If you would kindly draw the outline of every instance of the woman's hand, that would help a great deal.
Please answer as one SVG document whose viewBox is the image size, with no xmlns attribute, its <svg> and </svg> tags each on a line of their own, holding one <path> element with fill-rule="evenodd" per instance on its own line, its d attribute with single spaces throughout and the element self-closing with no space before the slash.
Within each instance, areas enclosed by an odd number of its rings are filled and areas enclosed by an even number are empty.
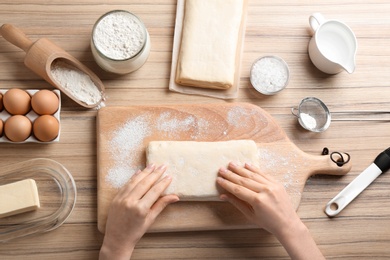
<svg viewBox="0 0 390 260">
<path fill-rule="evenodd" d="M 138 171 L 118 193 L 111 203 L 108 215 L 104 240 L 100 253 L 99 259 L 130 259 L 131 255 L 136 244 L 154 222 L 157 217 L 167 205 L 178 201 L 180 199 L 175 195 L 169 195 L 161 196 L 171 182 L 171 176 L 166 176 L 161 178 L 166 169 L 164 165 L 157 167 L 150 165 L 142 171 Z"/>
<path fill-rule="evenodd" d="M 219 185 L 229 192 L 221 195 L 221 199 L 229 201 L 241 211 L 247 218 L 260 227 L 276 235 L 283 228 L 289 227 L 295 222 L 301 222 L 292 205 L 289 196 L 283 186 L 270 176 L 263 174 L 256 167 L 246 164 L 245 167 L 240 167 L 233 163 L 230 163 L 228 169 L 221 168 L 219 172 L 220 176 L 217 180 Z"/>
<path fill-rule="evenodd" d="M 220 198 L 230 202 L 244 214 L 247 218 L 266 230 L 275 235 L 284 247 L 292 259 L 325 259 L 310 234 L 307 228 L 300 219 L 296 212 L 284 187 L 270 176 L 261 173 L 259 169 L 248 164 L 243 167 L 238 166 L 234 163 L 230 163 L 228 168 L 221 168 L 219 172 L 220 176 L 217 179 L 217 183 L 228 192 L 225 194 L 221 194 Z"/>
</svg>

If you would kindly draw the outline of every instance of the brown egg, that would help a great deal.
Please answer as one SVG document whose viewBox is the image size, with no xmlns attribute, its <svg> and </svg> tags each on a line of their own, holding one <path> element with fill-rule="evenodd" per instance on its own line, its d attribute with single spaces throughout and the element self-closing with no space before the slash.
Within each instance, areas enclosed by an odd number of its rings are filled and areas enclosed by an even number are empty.
<svg viewBox="0 0 390 260">
<path fill-rule="evenodd" d="M 4 128 L 4 133 L 7 138 L 12 141 L 16 142 L 20 142 L 24 141 L 31 135 L 32 125 L 31 121 L 25 116 L 21 115 L 15 115 L 10 117 L 5 121 Z"/>
<path fill-rule="evenodd" d="M 25 91 L 21 89 L 10 89 L 4 94 L 3 101 L 4 108 L 11 114 L 14 115 L 24 115 L 28 113 L 30 111 L 31 107 L 31 98 L 29 94 Z"/>
<path fill-rule="evenodd" d="M 1 92 L 0 95 L 0 113 L 3 109 L 3 96 Z"/>
<path fill-rule="evenodd" d="M 55 113 L 58 110 L 59 106 L 59 101 L 58 97 L 53 91 L 47 90 L 40 90 L 33 95 L 31 100 L 31 104 L 32 108 L 37 114 L 42 115 L 51 115 Z"/>
<path fill-rule="evenodd" d="M 2 120 L 0 118 L 0 138 L 3 134 L 3 130 L 4 124 Z"/>
<path fill-rule="evenodd" d="M 59 133 L 59 123 L 57 119 L 54 116 L 50 115 L 44 115 L 40 116 L 34 121 L 33 126 L 33 132 L 35 136 L 38 140 L 43 142 L 47 142 L 51 141 L 57 137 Z"/>
</svg>

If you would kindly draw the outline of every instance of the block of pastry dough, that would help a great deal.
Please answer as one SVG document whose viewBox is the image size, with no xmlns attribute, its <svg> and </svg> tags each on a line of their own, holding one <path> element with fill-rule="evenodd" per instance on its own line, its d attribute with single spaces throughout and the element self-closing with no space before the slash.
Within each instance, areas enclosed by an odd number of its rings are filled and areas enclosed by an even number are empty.
<svg viewBox="0 0 390 260">
<path fill-rule="evenodd" d="M 185 5 L 181 43 L 178 59 L 176 75 L 176 84 L 205 88 L 227 89 L 233 86 L 235 76 L 239 38 L 241 22 L 243 17 L 244 0 L 186 0 Z"/>
<path fill-rule="evenodd" d="M 239 164 L 250 163 L 254 165 L 258 165 L 258 155 L 256 143 L 251 140 L 232 140 L 234 141 L 212 142 L 178 141 L 153 141 L 149 143 L 146 153 L 148 165 L 153 163 L 157 165 L 166 164 L 168 167 L 166 173 L 172 176 L 172 182 L 164 194 L 176 194 L 180 197 L 182 201 L 194 201 L 219 200 L 219 191 L 216 182 L 216 178 L 221 167 L 227 167 L 229 162 L 234 162 Z"/>
<path fill-rule="evenodd" d="M 24 180 L 0 186 L 0 218 L 18 214 L 38 209 L 40 205 L 38 194 L 38 190 L 35 181 L 31 179 L 26 179 Z"/>
</svg>

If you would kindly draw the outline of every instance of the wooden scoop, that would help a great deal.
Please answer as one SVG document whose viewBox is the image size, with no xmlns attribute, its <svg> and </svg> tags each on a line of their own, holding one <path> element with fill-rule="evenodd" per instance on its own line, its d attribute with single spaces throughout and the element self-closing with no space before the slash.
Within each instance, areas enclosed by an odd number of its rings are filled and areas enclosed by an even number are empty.
<svg viewBox="0 0 390 260">
<path fill-rule="evenodd" d="M 1 35 L 8 41 L 26 52 L 26 56 L 24 60 L 25 65 L 52 85 L 59 89 L 76 102 L 84 107 L 91 108 L 98 106 L 104 100 L 104 86 L 100 79 L 89 69 L 79 61 L 57 45 L 45 38 L 40 39 L 34 42 L 29 39 L 20 29 L 10 24 L 3 24 L 0 29 Z M 54 80 L 51 71 L 51 67 L 54 61 L 59 61 L 59 60 L 68 64 L 71 66 L 76 68 L 89 76 L 102 94 L 102 98 L 95 104 L 88 104 L 80 100 L 69 91 Z"/>
</svg>

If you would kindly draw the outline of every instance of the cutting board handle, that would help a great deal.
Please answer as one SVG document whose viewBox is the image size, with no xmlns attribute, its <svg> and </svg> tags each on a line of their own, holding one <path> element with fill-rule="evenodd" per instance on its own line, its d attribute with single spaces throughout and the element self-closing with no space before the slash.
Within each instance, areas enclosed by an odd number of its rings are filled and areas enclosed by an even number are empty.
<svg viewBox="0 0 390 260">
<path fill-rule="evenodd" d="M 349 154 L 340 152 L 341 153 L 339 153 L 335 155 L 327 155 L 317 156 L 305 154 L 308 158 L 312 165 L 312 169 L 311 175 L 319 174 L 336 175 L 344 175 L 350 171 L 352 167 L 351 161 L 349 159 Z M 337 163 L 338 159 L 344 159 L 345 162 L 343 164 L 339 164 Z M 333 161 L 332 159 L 333 156 Z"/>
<path fill-rule="evenodd" d="M 3 24 L 0 29 L 0 32 L 3 37 L 9 42 L 23 50 L 27 53 L 33 43 L 25 34 L 23 31 L 16 27 L 10 24 Z"/>
</svg>

